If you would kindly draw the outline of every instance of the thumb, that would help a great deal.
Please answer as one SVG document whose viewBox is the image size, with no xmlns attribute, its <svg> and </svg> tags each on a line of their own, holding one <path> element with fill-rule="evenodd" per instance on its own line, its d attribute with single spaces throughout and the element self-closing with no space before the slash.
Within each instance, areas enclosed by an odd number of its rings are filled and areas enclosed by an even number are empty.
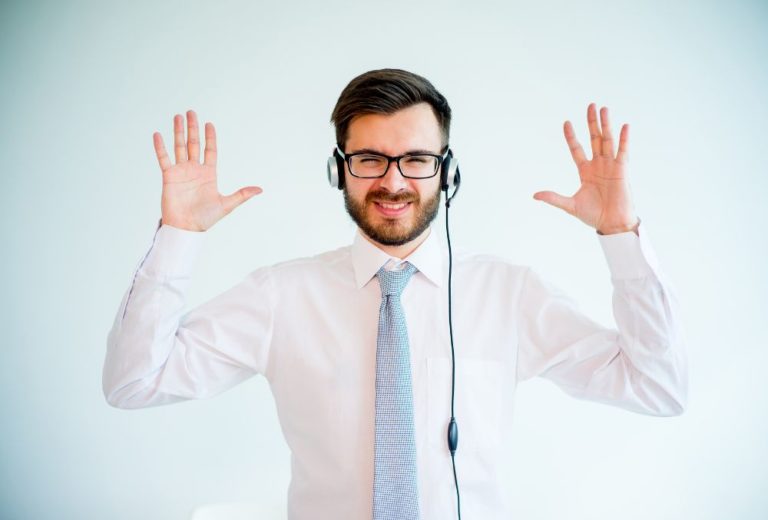
<svg viewBox="0 0 768 520">
<path fill-rule="evenodd" d="M 537 192 L 532 196 L 536 200 L 540 200 L 565 211 L 570 214 L 573 215 L 575 211 L 575 202 L 573 198 L 564 196 L 551 191 L 540 191 L 542 192 Z"/>
<path fill-rule="evenodd" d="M 261 188 L 257 186 L 251 186 L 247 187 L 243 187 L 230 195 L 222 197 L 222 203 L 227 215 L 238 206 L 254 196 L 262 192 Z"/>
</svg>

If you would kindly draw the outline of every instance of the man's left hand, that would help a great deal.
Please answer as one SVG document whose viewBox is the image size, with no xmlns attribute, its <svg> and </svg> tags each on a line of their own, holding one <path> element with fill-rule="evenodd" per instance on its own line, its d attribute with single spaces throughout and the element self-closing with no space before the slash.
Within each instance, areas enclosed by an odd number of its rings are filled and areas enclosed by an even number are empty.
<svg viewBox="0 0 768 520">
<path fill-rule="evenodd" d="M 614 143 L 608 116 L 607 106 L 600 109 L 600 128 L 598 123 L 595 103 L 590 103 L 587 112 L 587 120 L 591 139 L 592 159 L 588 161 L 569 121 L 564 122 L 564 135 L 578 169 L 581 185 L 577 192 L 569 198 L 551 191 L 541 191 L 534 194 L 534 199 L 542 201 L 559 208 L 576 217 L 604 235 L 637 230 L 639 222 L 632 204 L 627 174 L 629 124 L 624 124 L 621 129 L 619 139 L 618 152 L 614 154 Z"/>
</svg>

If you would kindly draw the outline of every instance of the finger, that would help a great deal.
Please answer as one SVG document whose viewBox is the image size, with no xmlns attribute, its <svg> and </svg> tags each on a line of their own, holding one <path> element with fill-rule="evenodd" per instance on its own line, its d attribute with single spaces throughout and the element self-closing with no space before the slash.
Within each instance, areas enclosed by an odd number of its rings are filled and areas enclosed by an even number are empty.
<svg viewBox="0 0 768 520">
<path fill-rule="evenodd" d="M 602 107 L 600 111 L 601 133 L 602 133 L 601 156 L 614 158 L 614 145 L 611 130 L 608 111 L 608 107 Z"/>
<path fill-rule="evenodd" d="M 626 162 L 629 160 L 628 153 L 629 126 L 628 124 L 624 124 L 621 129 L 620 133 L 619 142 L 619 146 L 617 156 L 617 160 L 621 162 Z"/>
<path fill-rule="evenodd" d="M 198 124 L 196 115 L 194 111 L 190 110 L 187 113 L 187 137 L 188 135 L 187 146 L 189 160 L 199 162 L 199 153 L 200 155 L 199 141 Z"/>
<path fill-rule="evenodd" d="M 217 159 L 217 146 L 215 129 L 213 123 L 208 122 L 205 126 L 205 141 L 204 160 L 204 164 L 215 167 Z"/>
<path fill-rule="evenodd" d="M 172 165 L 165 148 L 162 136 L 158 131 L 153 134 L 153 139 L 154 147 L 159 164 L 163 172 L 171 167 Z"/>
<path fill-rule="evenodd" d="M 587 116 L 588 125 L 590 136 L 592 155 L 593 160 L 597 156 L 601 154 L 601 137 L 597 120 L 596 108 L 594 103 L 590 103 L 588 107 Z"/>
<path fill-rule="evenodd" d="M 582 148 L 575 135 L 573 127 L 569 120 L 564 123 L 564 132 L 565 138 L 570 150 L 573 159 L 577 166 L 586 161 L 586 157 Z"/>
<path fill-rule="evenodd" d="M 176 162 L 177 164 L 181 161 L 186 161 L 187 157 L 186 148 L 184 140 L 184 135 L 183 116 L 178 114 L 174 116 L 174 146 Z"/>
<path fill-rule="evenodd" d="M 571 197 L 566 197 L 551 191 L 542 191 L 534 194 L 533 199 L 540 200 L 565 211 L 572 215 L 575 213 L 575 200 Z"/>
<path fill-rule="evenodd" d="M 242 188 L 230 195 L 224 197 L 222 202 L 225 211 L 227 215 L 238 206 L 252 197 L 262 192 L 261 188 L 257 186 L 251 186 Z"/>
</svg>

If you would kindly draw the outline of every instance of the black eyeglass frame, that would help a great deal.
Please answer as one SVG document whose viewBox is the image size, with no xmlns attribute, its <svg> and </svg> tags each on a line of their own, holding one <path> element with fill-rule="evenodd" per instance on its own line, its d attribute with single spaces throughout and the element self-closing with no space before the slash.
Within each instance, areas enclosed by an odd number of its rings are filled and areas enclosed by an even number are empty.
<svg viewBox="0 0 768 520">
<path fill-rule="evenodd" d="M 388 171 L 392 162 L 396 162 L 398 170 L 403 177 L 417 180 L 433 178 L 439 172 L 441 166 L 448 154 L 449 150 L 448 146 L 445 147 L 445 151 L 441 154 L 423 153 L 408 153 L 398 156 L 389 156 L 384 154 L 372 152 L 358 152 L 350 154 L 346 154 L 337 146 L 338 153 L 347 165 L 350 174 L 356 178 L 371 179 L 384 177 Z M 377 176 L 365 177 L 354 174 L 351 167 L 350 162 L 351 158 L 360 155 L 371 155 L 387 159 L 387 165 L 383 173 Z M 400 164 L 400 159 L 407 157 L 415 157 L 418 156 L 429 156 L 437 159 L 435 170 L 432 175 L 425 177 L 417 177 L 406 175 L 403 171 Z"/>
</svg>

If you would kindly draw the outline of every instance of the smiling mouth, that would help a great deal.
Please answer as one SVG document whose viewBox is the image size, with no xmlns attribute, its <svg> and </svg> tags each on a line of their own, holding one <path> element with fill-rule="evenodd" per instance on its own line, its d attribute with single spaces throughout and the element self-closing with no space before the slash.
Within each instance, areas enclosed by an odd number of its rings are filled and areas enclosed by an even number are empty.
<svg viewBox="0 0 768 520">
<path fill-rule="evenodd" d="M 399 217 L 405 214 L 409 209 L 411 202 L 403 202 L 395 203 L 374 201 L 374 205 L 379 213 L 385 217 Z"/>
<path fill-rule="evenodd" d="M 404 208 L 408 203 L 392 203 L 374 202 L 378 205 L 386 209 L 394 210 L 398 210 Z"/>
</svg>

